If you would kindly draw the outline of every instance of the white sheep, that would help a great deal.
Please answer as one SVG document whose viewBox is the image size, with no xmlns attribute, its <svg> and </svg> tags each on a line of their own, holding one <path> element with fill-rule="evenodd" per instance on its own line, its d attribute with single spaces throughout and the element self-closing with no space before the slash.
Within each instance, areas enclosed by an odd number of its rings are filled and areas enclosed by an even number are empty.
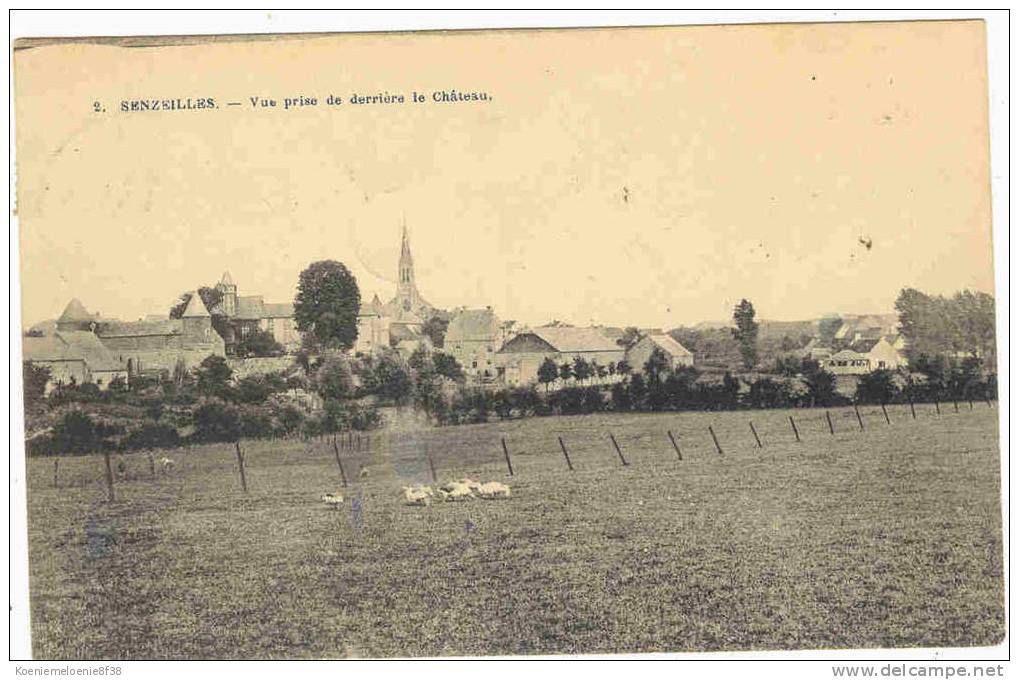
<svg viewBox="0 0 1019 680">
<path fill-rule="evenodd" d="M 342 494 L 325 493 L 321 496 L 321 500 L 328 508 L 335 510 L 339 509 L 344 503 L 344 498 Z"/>
<path fill-rule="evenodd" d="M 406 505 L 421 506 L 428 506 L 432 497 L 435 493 L 430 487 L 417 485 L 413 487 L 407 486 L 402 487 L 405 503 Z"/>
<path fill-rule="evenodd" d="M 359 472 L 359 476 L 361 479 L 365 479 L 369 478 L 369 470 L 366 466 L 361 466 Z"/>
<path fill-rule="evenodd" d="M 175 464 L 174 460 L 164 456 L 158 461 L 164 473 L 168 473 L 174 469 Z"/>
<path fill-rule="evenodd" d="M 469 478 L 461 478 L 454 483 L 465 485 L 472 493 L 477 493 L 482 484 Z"/>
<path fill-rule="evenodd" d="M 509 498 L 511 494 L 510 486 L 496 481 L 492 481 L 478 486 L 477 493 L 480 498 L 490 500 L 502 498 Z"/>
<path fill-rule="evenodd" d="M 458 481 L 453 481 L 441 486 L 438 492 L 443 501 L 452 502 L 469 500 L 474 497 L 473 491 L 468 485 Z"/>
</svg>

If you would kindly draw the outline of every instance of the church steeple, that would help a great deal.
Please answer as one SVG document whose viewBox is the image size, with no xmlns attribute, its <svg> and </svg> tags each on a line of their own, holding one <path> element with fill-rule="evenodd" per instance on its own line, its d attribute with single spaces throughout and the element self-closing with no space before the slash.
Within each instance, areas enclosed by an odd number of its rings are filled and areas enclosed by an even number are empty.
<svg viewBox="0 0 1019 680">
<path fill-rule="evenodd" d="M 398 292 L 403 293 L 410 294 L 416 291 L 414 279 L 413 260 L 410 248 L 407 228 L 405 218 L 402 227 L 402 234 L 401 253 L 399 262 L 398 281 Z"/>
</svg>

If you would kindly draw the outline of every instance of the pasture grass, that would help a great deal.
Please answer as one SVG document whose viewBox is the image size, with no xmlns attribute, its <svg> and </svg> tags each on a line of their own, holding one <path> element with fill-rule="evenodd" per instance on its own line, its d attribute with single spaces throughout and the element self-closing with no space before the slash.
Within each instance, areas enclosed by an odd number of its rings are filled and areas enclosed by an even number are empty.
<svg viewBox="0 0 1019 680">
<path fill-rule="evenodd" d="M 991 645 L 1004 636 L 1003 579 L 997 409 L 979 403 L 973 410 L 919 406 L 916 421 L 905 407 L 889 408 L 890 426 L 877 408 L 863 409 L 863 432 L 851 408 L 831 410 L 836 434 L 830 436 L 823 410 L 597 415 L 540 418 L 470 426 L 385 432 L 373 436 L 370 452 L 342 452 L 350 487 L 343 489 L 330 442 L 244 442 L 249 493 L 242 494 L 231 444 L 167 452 L 176 469 L 152 477 L 145 454 L 125 455 L 115 503 L 106 503 L 101 456 L 61 459 L 56 489 L 51 457 L 28 461 L 29 543 L 33 648 L 36 658 L 305 658 L 593 653 Z M 429 455 L 443 480 L 461 476 L 510 482 L 512 499 L 406 507 L 399 496 L 400 485 L 429 479 Z M 349 498 L 344 510 L 328 510 L 318 499 L 323 492 L 340 490 Z M 517 476 L 508 478 L 500 443 L 505 436 Z M 568 472 L 557 440 L 562 435 L 576 471 Z M 622 467 L 608 433 L 613 432 L 630 465 Z M 717 454 L 706 428 L 712 424 L 725 454 Z M 684 455 L 680 462 L 665 432 L 671 429 Z M 803 442 L 794 442 L 788 416 L 796 418 Z M 747 421 L 752 419 L 764 446 L 757 449 Z"/>
</svg>

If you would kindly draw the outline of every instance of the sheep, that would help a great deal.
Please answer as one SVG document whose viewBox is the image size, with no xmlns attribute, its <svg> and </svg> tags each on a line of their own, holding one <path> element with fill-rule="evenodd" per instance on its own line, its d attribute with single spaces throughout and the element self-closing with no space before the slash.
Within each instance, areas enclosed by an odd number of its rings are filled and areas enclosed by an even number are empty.
<svg viewBox="0 0 1019 680">
<path fill-rule="evenodd" d="M 164 456 L 158 461 L 164 473 L 167 473 L 173 470 L 175 463 L 172 459 Z"/>
<path fill-rule="evenodd" d="M 344 498 L 342 494 L 325 493 L 321 496 L 321 500 L 328 508 L 335 510 L 339 509 L 344 503 Z"/>
<path fill-rule="evenodd" d="M 431 498 L 434 494 L 433 490 L 427 486 L 422 486 L 418 485 L 413 487 L 407 486 L 402 487 L 405 503 L 406 505 L 421 506 L 427 507 L 430 503 Z"/>
<path fill-rule="evenodd" d="M 482 484 L 469 478 L 462 478 L 454 483 L 465 485 L 472 493 L 477 493 Z"/>
<path fill-rule="evenodd" d="M 479 485 L 477 493 L 480 498 L 490 500 L 502 498 L 509 498 L 511 494 L 510 487 L 502 483 L 495 481 Z"/>
<path fill-rule="evenodd" d="M 442 500 L 449 502 L 463 501 L 472 499 L 474 495 L 470 486 L 459 481 L 454 481 L 443 485 L 438 492 Z"/>
<path fill-rule="evenodd" d="M 360 479 L 365 479 L 369 478 L 369 470 L 366 466 L 361 466 L 359 471 L 359 475 Z"/>
</svg>

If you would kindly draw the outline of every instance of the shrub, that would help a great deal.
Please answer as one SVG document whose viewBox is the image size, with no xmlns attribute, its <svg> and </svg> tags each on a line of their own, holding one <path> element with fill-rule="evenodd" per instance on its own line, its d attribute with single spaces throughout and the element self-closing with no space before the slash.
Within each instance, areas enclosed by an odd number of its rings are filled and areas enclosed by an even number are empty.
<svg viewBox="0 0 1019 680">
<path fill-rule="evenodd" d="M 151 421 L 144 422 L 141 426 L 130 431 L 122 441 L 122 447 L 129 450 L 144 449 L 173 448 L 180 445 L 181 438 L 176 428 L 170 424 Z"/>
<path fill-rule="evenodd" d="M 204 442 L 230 442 L 237 441 L 241 434 L 241 425 L 240 418 L 237 408 L 218 400 L 209 400 L 198 406 L 193 413 L 194 440 Z"/>
<path fill-rule="evenodd" d="M 273 432 L 272 420 L 269 410 L 263 407 L 249 406 L 240 407 L 238 410 L 238 420 L 240 435 L 245 438 L 254 439 L 267 438 L 271 436 Z"/>
<path fill-rule="evenodd" d="M 894 379 L 894 374 L 888 369 L 879 369 L 860 376 L 855 392 L 855 400 L 860 403 L 883 404 L 891 402 L 895 399 L 898 391 Z"/>
</svg>

